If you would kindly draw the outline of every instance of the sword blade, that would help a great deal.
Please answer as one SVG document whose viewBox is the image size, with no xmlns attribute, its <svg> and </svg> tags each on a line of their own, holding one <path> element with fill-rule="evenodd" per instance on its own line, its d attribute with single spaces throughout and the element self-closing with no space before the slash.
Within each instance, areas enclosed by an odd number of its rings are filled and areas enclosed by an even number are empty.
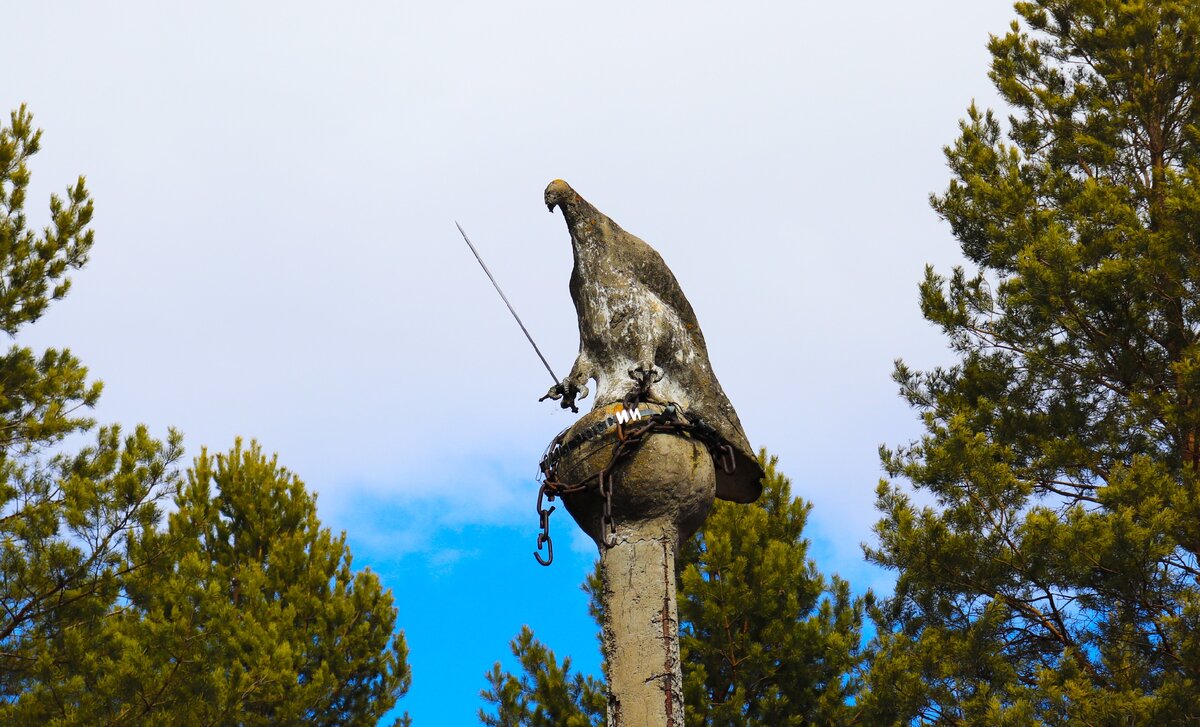
<svg viewBox="0 0 1200 727">
<path fill-rule="evenodd" d="M 489 279 L 507 307 L 548 372 L 552 377 L 556 385 L 560 385 L 560 380 L 553 371 L 546 359 L 534 341 L 510 302 L 498 284 L 477 250 L 460 224 L 456 221 L 456 226 Z"/>
</svg>

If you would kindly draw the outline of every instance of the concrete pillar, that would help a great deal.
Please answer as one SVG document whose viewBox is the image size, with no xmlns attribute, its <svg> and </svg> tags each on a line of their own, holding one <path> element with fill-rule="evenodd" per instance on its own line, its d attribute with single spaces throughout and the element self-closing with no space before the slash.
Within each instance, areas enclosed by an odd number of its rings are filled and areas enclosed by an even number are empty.
<svg viewBox="0 0 1200 727">
<path fill-rule="evenodd" d="M 617 546 L 602 552 L 603 593 L 605 612 L 603 641 L 608 663 L 609 696 L 608 703 L 608 724 L 612 727 L 641 725 L 683 727 L 682 675 L 679 661 L 678 620 L 675 592 L 675 548 L 673 535 L 629 530 L 619 532 Z"/>
<path fill-rule="evenodd" d="M 703 445 L 687 437 L 670 434 L 652 434 L 612 473 L 612 509 L 616 545 L 604 547 L 603 500 L 595 490 L 563 497 L 564 504 L 581 527 L 600 545 L 603 583 L 602 601 L 604 609 L 603 642 L 608 665 L 608 723 L 610 727 L 683 727 L 682 675 L 679 654 L 675 564 L 679 543 L 693 534 L 707 516 L 715 495 L 715 474 L 711 455 Z M 595 446 L 564 456 L 558 468 L 563 482 L 579 482 L 608 462 L 611 444 L 600 437 Z M 583 417 L 576 425 L 582 430 L 608 415 L 603 411 Z"/>
</svg>

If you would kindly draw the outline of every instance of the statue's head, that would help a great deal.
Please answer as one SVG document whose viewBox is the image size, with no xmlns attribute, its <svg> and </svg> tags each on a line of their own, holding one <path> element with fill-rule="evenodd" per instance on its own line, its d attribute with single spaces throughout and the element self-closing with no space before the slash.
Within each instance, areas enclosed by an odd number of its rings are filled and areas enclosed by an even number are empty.
<svg viewBox="0 0 1200 727">
<path fill-rule="evenodd" d="M 544 200 L 550 212 L 553 212 L 557 206 L 563 206 L 564 210 L 571 202 L 575 201 L 578 197 L 577 193 L 562 179 L 554 179 L 547 187 L 544 194 Z"/>
</svg>

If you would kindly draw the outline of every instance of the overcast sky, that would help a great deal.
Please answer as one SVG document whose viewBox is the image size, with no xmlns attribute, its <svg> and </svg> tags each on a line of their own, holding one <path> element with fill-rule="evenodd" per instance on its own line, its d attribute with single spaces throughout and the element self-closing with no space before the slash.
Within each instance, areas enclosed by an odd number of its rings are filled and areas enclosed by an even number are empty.
<svg viewBox="0 0 1200 727">
<path fill-rule="evenodd" d="M 926 262 L 946 271 L 960 260 L 955 242 L 926 202 L 949 181 L 940 147 L 951 142 L 968 104 L 997 105 L 987 74 L 987 34 L 1004 32 L 1013 15 L 1009 1 L 930 0 L 916 3 L 596 3 L 26 2 L 4 9 L 6 56 L 0 107 L 27 102 L 45 133 L 29 196 L 30 221 L 44 225 L 46 199 L 83 172 L 96 199 L 96 247 L 67 300 L 57 305 L 19 342 L 70 347 L 106 385 L 99 420 L 182 429 L 191 452 L 228 449 L 236 435 L 256 438 L 317 491 L 324 524 L 349 533 L 358 565 L 373 567 L 394 591 L 413 648 L 414 688 L 402 705 L 423 725 L 474 725 L 482 676 L 523 623 L 586 670 L 598 665 L 594 633 L 577 587 L 595 552 L 564 518 L 555 522 L 562 562 L 543 570 L 532 561 L 536 460 L 572 415 L 539 398 L 551 381 L 454 229 L 461 221 L 560 376 L 571 367 L 579 341 L 567 284 L 572 259 L 566 227 L 541 204 L 544 185 L 557 176 L 664 256 L 696 310 L 716 372 L 754 444 L 777 454 L 797 493 L 815 503 L 809 530 L 820 569 L 848 576 L 856 590 L 889 587 L 890 575 L 862 564 L 860 543 L 870 540 L 879 445 L 903 443 L 919 431 L 889 377 L 895 357 L 921 369 L 950 361 L 944 341 L 919 315 L 916 290 Z"/>
</svg>

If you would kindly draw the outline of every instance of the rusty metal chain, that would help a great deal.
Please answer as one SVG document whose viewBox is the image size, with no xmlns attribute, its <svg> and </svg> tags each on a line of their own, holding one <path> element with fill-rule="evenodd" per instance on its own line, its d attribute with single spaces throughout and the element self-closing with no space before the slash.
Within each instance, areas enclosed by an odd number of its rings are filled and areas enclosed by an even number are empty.
<svg viewBox="0 0 1200 727">
<path fill-rule="evenodd" d="M 727 474 L 733 474 L 736 464 L 733 447 L 722 439 L 717 431 L 698 416 L 684 411 L 677 404 L 668 404 L 659 412 L 649 412 L 630 422 L 612 416 L 579 433 L 569 443 L 562 440 L 569 429 L 559 434 L 550 444 L 540 464 L 542 480 L 537 499 L 540 532 L 537 538 L 537 551 L 533 554 L 540 565 L 547 566 L 553 562 L 553 544 L 550 536 L 549 519 L 556 506 L 546 508 L 544 503 L 565 495 L 578 493 L 595 488 L 602 498 L 601 541 L 605 548 L 616 546 L 616 530 L 612 515 L 613 470 L 641 446 L 647 436 L 660 433 L 686 435 L 704 444 L 709 450 L 716 464 Z M 613 425 L 609 422 L 615 422 L 618 440 L 606 465 L 598 472 L 577 483 L 561 483 L 557 477 L 557 466 L 563 454 L 598 436 L 607 433 Z M 545 545 L 548 556 L 543 560 L 541 552 Z"/>
</svg>

